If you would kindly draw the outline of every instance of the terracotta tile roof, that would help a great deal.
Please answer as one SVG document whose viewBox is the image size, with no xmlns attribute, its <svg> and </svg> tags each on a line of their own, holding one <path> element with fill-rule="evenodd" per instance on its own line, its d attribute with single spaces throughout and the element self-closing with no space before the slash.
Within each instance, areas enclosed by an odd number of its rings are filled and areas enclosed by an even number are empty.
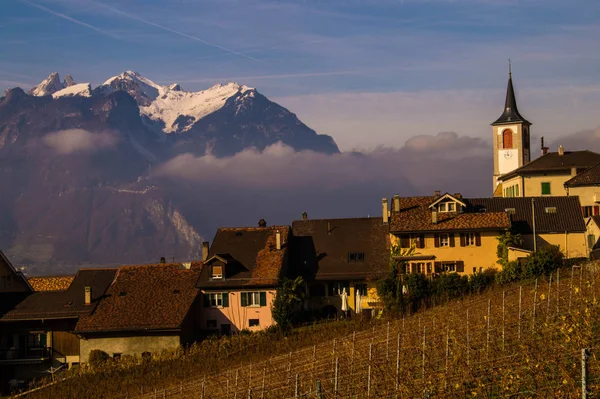
<svg viewBox="0 0 600 399">
<path fill-rule="evenodd" d="M 35 292 L 27 297 L 11 310 L 2 317 L 1 321 L 27 320 L 61 318 L 70 317 L 74 318 L 91 312 L 99 302 L 108 287 L 114 279 L 117 269 L 82 269 L 78 271 L 68 289 L 64 291 L 49 291 Z M 92 296 L 90 305 L 84 304 L 85 287 L 92 287 Z"/>
<path fill-rule="evenodd" d="M 114 282 L 107 290 L 105 295 L 92 313 L 80 318 L 75 328 L 76 333 L 89 333 L 137 331 L 145 330 L 175 330 L 179 329 L 190 311 L 198 294 L 198 289 L 195 287 L 201 268 L 197 267 L 186 269 L 179 264 L 159 264 L 157 265 L 127 266 L 119 268 Z"/>
<path fill-rule="evenodd" d="M 519 175 L 544 172 L 549 171 L 571 171 L 571 167 L 576 167 L 579 172 L 589 168 L 600 162 L 600 154 L 587 150 L 581 151 L 572 151 L 574 152 L 565 151 L 564 155 L 560 155 L 556 152 L 550 152 L 513 171 L 499 177 L 500 180 L 506 180 Z"/>
<path fill-rule="evenodd" d="M 457 230 L 501 230 L 508 229 L 511 225 L 509 216 L 503 211 L 480 213 L 462 213 L 450 212 L 446 213 L 438 212 L 437 224 L 432 222 L 432 212 L 428 207 L 436 198 L 428 195 L 427 197 L 400 197 L 400 211 L 396 212 L 392 211 L 390 222 L 390 231 L 395 233 L 408 232 L 448 231 Z"/>
<path fill-rule="evenodd" d="M 578 174 L 566 182 L 565 181 L 565 186 L 569 187 L 586 186 L 596 186 L 600 185 L 600 162 L 592 167 Z"/>
<path fill-rule="evenodd" d="M 280 278 L 286 271 L 290 226 L 271 226 L 266 227 L 220 228 L 217 232 L 209 251 L 209 259 L 216 255 L 226 259 L 227 263 L 224 270 L 224 278 L 220 280 L 211 280 L 211 267 L 205 267 L 200 275 L 197 286 L 201 288 L 211 288 L 257 286 L 274 286 L 278 284 Z M 281 251 L 276 249 L 276 231 L 280 231 L 282 243 Z"/>
<path fill-rule="evenodd" d="M 67 289 L 73 280 L 75 276 L 45 276 L 41 277 L 29 277 L 28 280 L 33 289 L 37 292 L 44 291 L 63 291 Z"/>
<path fill-rule="evenodd" d="M 292 267 L 295 274 L 303 276 L 307 281 L 314 280 L 378 279 L 386 275 L 389 271 L 389 233 L 388 226 L 383 224 L 381 218 L 350 218 L 342 219 L 297 220 L 293 222 L 292 228 L 293 232 L 290 251 Z M 349 253 L 364 253 L 364 261 L 349 261 Z"/>
</svg>

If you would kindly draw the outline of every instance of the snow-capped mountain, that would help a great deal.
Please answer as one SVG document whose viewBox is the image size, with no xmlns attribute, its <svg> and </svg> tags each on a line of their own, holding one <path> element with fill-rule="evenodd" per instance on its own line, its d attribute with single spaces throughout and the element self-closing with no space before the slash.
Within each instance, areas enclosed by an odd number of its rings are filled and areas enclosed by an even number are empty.
<svg viewBox="0 0 600 399">
<path fill-rule="evenodd" d="M 169 86 L 162 86 L 132 71 L 128 71 L 109 79 L 95 90 L 104 93 L 109 93 L 116 90 L 124 90 L 137 100 L 141 114 L 161 125 L 164 133 L 179 133 L 189 130 L 195 122 L 223 107 L 228 99 L 245 93 L 254 89 L 235 83 L 218 84 L 205 90 L 193 92 L 183 90 L 179 84 L 173 84 Z"/>
<path fill-rule="evenodd" d="M 53 72 L 44 80 L 38 85 L 34 87 L 30 90 L 30 94 L 37 96 L 42 96 L 51 95 L 57 92 L 61 91 L 66 88 L 76 85 L 76 83 L 70 75 L 66 75 L 64 82 L 61 82 L 58 72 Z"/>
</svg>

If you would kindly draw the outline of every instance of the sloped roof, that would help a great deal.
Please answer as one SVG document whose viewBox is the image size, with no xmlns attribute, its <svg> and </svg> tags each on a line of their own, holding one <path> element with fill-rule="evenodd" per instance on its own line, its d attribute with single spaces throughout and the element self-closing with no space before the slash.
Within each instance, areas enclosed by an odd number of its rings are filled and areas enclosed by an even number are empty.
<svg viewBox="0 0 600 399">
<path fill-rule="evenodd" d="M 565 186 L 569 187 L 586 186 L 596 186 L 600 185 L 600 161 L 599 163 L 584 171 L 578 174 L 569 180 L 565 182 Z"/>
<path fill-rule="evenodd" d="M 399 197 L 400 208 L 399 212 L 392 211 L 390 222 L 390 231 L 395 233 L 410 232 L 425 232 L 459 230 L 502 230 L 507 229 L 511 226 L 509 216 L 503 211 L 491 211 L 484 213 L 476 213 L 438 212 L 437 223 L 432 223 L 432 212 L 428 207 L 436 198 L 431 196 L 425 197 Z M 464 197 L 461 201 L 465 202 Z"/>
<path fill-rule="evenodd" d="M 587 230 L 581 212 L 579 197 L 556 196 L 558 197 L 543 197 L 491 198 L 476 198 L 466 199 L 468 212 L 486 212 L 481 214 L 485 215 L 489 212 L 503 212 L 511 207 L 515 213 L 510 215 L 513 228 L 517 232 L 523 234 L 531 234 L 533 230 L 532 215 L 532 199 L 535 207 L 535 221 L 536 233 L 547 233 L 582 232 Z M 556 208 L 556 213 L 548 213 L 545 208 Z"/>
<path fill-rule="evenodd" d="M 381 278 L 389 272 L 389 233 L 388 226 L 383 224 L 381 218 L 349 218 L 341 219 L 298 220 L 292 224 L 293 234 L 291 248 L 291 259 L 293 271 L 308 280 L 327 280 Z M 349 253 L 364 253 L 364 262 L 349 262 Z"/>
<path fill-rule="evenodd" d="M 77 317 L 91 312 L 99 302 L 108 287 L 114 279 L 117 269 L 82 269 L 78 271 L 68 289 L 64 291 L 56 291 L 36 292 L 28 296 L 13 309 L 4 315 L 1 320 L 4 321 L 27 320 Z M 85 305 L 84 301 L 85 289 L 88 286 L 92 288 L 91 305 Z"/>
<path fill-rule="evenodd" d="M 287 256 L 290 226 L 272 226 L 265 227 L 220 228 L 217 232 L 209 251 L 209 259 L 216 255 L 228 260 L 223 279 L 211 280 L 209 267 L 204 268 L 196 285 L 200 288 L 215 288 L 253 286 L 277 286 L 280 277 L 285 271 L 285 261 Z M 282 243 L 281 251 L 276 249 L 276 231 L 280 231 Z"/>
<path fill-rule="evenodd" d="M 506 180 L 518 175 L 538 173 L 551 172 L 570 171 L 572 167 L 576 167 L 579 171 L 590 168 L 600 162 L 600 154 L 587 150 L 581 151 L 565 151 L 563 156 L 556 152 L 550 152 L 513 171 L 499 177 L 498 180 Z"/>
<path fill-rule="evenodd" d="M 190 310 L 199 290 L 195 287 L 201 268 L 195 267 L 188 269 L 183 268 L 178 264 L 159 264 L 157 265 L 127 266 L 119 268 L 114 282 L 107 290 L 105 295 L 92 313 L 80 318 L 75 328 L 75 333 L 92 333 L 125 331 L 158 330 L 174 330 L 179 329 Z"/>
<path fill-rule="evenodd" d="M 38 277 L 29 277 L 28 280 L 34 291 L 38 292 L 43 291 L 63 291 L 67 289 L 73 280 L 75 276 L 42 276 Z"/>
</svg>

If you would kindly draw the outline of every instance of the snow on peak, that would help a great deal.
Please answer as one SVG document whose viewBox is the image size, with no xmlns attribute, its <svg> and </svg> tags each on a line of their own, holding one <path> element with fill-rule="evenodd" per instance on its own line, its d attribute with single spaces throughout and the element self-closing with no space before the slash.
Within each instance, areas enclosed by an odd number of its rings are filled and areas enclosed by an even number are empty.
<svg viewBox="0 0 600 399">
<path fill-rule="evenodd" d="M 80 84 L 74 84 L 56 92 L 52 94 L 52 98 L 67 97 L 77 96 L 90 97 L 92 94 L 91 87 L 89 83 L 82 83 Z"/>
<path fill-rule="evenodd" d="M 66 83 L 61 83 L 59 75 L 57 72 L 53 72 L 45 79 L 39 84 L 30 90 L 30 94 L 37 96 L 44 96 L 52 94 L 66 87 Z"/>
</svg>

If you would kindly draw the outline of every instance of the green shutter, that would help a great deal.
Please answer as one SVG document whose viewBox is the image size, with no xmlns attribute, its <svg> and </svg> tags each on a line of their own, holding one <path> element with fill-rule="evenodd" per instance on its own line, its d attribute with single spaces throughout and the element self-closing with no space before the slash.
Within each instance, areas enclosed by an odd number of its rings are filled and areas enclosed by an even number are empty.
<svg viewBox="0 0 600 399">
<path fill-rule="evenodd" d="M 542 182 L 541 185 L 541 191 L 542 195 L 550 195 L 551 193 L 551 189 L 550 182 Z"/>
<path fill-rule="evenodd" d="M 260 292 L 260 306 L 266 306 L 266 292 Z"/>
<path fill-rule="evenodd" d="M 246 307 L 248 302 L 247 295 L 247 293 L 246 292 L 242 292 L 241 295 L 241 305 L 242 307 Z"/>
<path fill-rule="evenodd" d="M 210 299 L 209 294 L 204 293 L 203 296 L 204 307 L 210 307 Z"/>
<path fill-rule="evenodd" d="M 229 293 L 226 292 L 222 293 L 222 306 L 224 307 L 228 307 L 229 305 L 228 294 Z"/>
</svg>

